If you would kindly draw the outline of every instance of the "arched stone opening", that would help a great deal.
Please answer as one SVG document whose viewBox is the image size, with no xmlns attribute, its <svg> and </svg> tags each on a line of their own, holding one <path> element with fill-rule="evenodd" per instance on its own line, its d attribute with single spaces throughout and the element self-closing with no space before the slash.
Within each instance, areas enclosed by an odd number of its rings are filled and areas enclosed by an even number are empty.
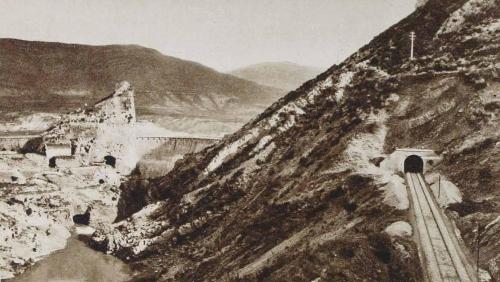
<svg viewBox="0 0 500 282">
<path fill-rule="evenodd" d="M 104 157 L 105 163 L 106 164 L 112 166 L 114 169 L 116 165 L 116 158 L 110 155 L 108 155 Z"/>
<path fill-rule="evenodd" d="M 424 163 L 422 158 L 416 155 L 411 155 L 407 157 L 404 162 L 404 172 L 417 173 L 422 173 L 423 171 L 423 167 Z"/>
<path fill-rule="evenodd" d="M 54 168 L 56 167 L 56 157 L 51 157 L 49 160 L 49 167 Z"/>
<path fill-rule="evenodd" d="M 85 225 L 89 225 L 90 221 L 90 212 L 92 208 L 90 207 L 88 207 L 84 214 L 75 214 L 73 217 L 73 222 L 76 224 Z"/>
</svg>

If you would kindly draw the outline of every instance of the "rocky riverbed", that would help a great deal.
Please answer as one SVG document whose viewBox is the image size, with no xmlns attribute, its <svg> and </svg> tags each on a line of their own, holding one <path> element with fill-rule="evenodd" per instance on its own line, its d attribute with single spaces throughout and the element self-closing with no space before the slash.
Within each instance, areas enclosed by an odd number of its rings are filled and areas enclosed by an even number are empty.
<svg viewBox="0 0 500 282">
<path fill-rule="evenodd" d="M 89 228 L 102 224 L 110 224 L 116 216 L 116 207 L 119 191 L 118 187 L 125 177 L 120 175 L 115 169 L 109 166 L 94 166 L 65 169 L 48 168 L 42 156 L 31 154 L 24 155 L 11 152 L 3 152 L 0 156 L 0 173 L 4 176 L 0 184 L 0 279 L 10 278 L 23 272 L 30 266 L 55 251 L 65 248 L 74 226 L 72 215 L 84 213 L 87 208 L 91 207 Z"/>
</svg>

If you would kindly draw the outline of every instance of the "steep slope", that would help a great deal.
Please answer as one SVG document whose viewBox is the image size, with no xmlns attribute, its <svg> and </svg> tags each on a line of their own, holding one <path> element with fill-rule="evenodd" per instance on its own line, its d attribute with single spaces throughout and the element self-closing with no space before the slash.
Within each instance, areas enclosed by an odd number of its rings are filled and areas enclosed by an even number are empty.
<svg viewBox="0 0 500 282">
<path fill-rule="evenodd" d="M 217 281 L 222 280 L 333 281 L 422 281 L 424 277 L 411 228 L 402 228 L 412 217 L 402 175 L 389 156 L 398 147 L 429 148 L 443 155 L 443 161 L 430 164 L 432 173 L 440 173 L 456 185 L 463 198 L 445 204 L 447 216 L 454 220 L 466 246 L 474 250 L 476 221 L 481 229 L 480 267 L 498 281 L 500 277 L 500 265 L 498 233 L 500 226 L 500 190 L 498 186 L 500 175 L 499 127 L 500 101 L 497 96 L 499 88 L 499 0 L 444 1 L 431 0 L 413 14 L 387 30 L 342 63 L 333 67 L 280 100 L 236 133 L 199 153 L 186 157 L 165 177 L 152 180 L 135 179 L 123 187 L 118 221 L 111 227 L 104 226 L 91 237 L 92 245 L 129 261 L 139 273 L 135 280 Z M 409 31 L 417 33 L 416 61 L 409 61 Z"/>
<path fill-rule="evenodd" d="M 0 113 L 10 115 L 5 119 L 11 119 L 16 112 L 20 112 L 24 115 L 31 112 L 63 112 L 80 107 L 85 103 L 91 104 L 108 95 L 108 91 L 119 81 L 128 80 L 135 88 L 139 118 L 147 119 L 159 119 L 163 116 L 170 117 L 170 121 L 164 118 L 163 122 L 173 124 L 172 119 L 176 119 L 179 115 L 193 119 L 206 119 L 221 122 L 234 122 L 240 125 L 251 117 L 260 112 L 283 93 L 274 88 L 266 87 L 225 74 L 219 73 L 198 63 L 186 61 L 164 55 L 155 50 L 133 45 L 94 46 L 43 42 L 35 42 L 12 39 L 0 39 Z M 194 124 L 183 124 L 188 130 Z M 240 113 L 235 118 L 233 113 Z"/>
<path fill-rule="evenodd" d="M 243 79 L 255 82 L 259 84 L 289 91 L 296 89 L 304 82 L 313 78 L 322 72 L 320 69 L 296 64 L 288 62 L 267 62 L 241 68 L 230 72 L 230 74 Z"/>
</svg>

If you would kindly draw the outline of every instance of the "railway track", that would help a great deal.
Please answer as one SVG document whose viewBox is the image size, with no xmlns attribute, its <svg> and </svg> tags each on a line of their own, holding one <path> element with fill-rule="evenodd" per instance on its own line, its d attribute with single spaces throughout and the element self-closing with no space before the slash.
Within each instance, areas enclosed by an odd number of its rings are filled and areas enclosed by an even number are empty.
<svg viewBox="0 0 500 282">
<path fill-rule="evenodd" d="M 449 231 L 445 223 L 442 215 L 421 174 L 407 172 L 406 178 L 410 192 L 421 247 L 424 259 L 425 267 L 430 281 L 477 281 L 476 276 L 471 273 L 464 255 L 461 250 L 453 233 Z"/>
</svg>

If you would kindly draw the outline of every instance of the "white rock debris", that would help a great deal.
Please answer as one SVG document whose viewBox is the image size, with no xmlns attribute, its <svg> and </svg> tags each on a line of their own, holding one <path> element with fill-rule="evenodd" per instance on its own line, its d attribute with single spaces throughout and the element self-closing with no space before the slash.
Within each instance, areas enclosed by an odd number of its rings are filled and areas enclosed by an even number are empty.
<svg viewBox="0 0 500 282">
<path fill-rule="evenodd" d="M 448 33 L 460 31 L 467 18 L 481 13 L 484 9 L 492 7 L 498 5 L 496 0 L 469 0 L 459 9 L 452 13 L 448 19 L 444 23 L 437 32 L 437 36 Z"/>
<path fill-rule="evenodd" d="M 336 86 L 337 90 L 336 94 L 335 92 L 335 97 L 337 102 L 340 102 L 344 95 L 345 89 L 345 87 L 349 85 L 351 82 L 354 76 L 354 72 L 348 71 L 349 72 L 342 73 L 340 76 L 339 81 Z"/>
<path fill-rule="evenodd" d="M 268 143 L 272 140 L 272 136 L 268 135 L 260 139 L 260 140 L 256 147 L 252 150 L 256 153 L 257 153 L 266 147 Z"/>
<path fill-rule="evenodd" d="M 404 179 L 395 174 L 393 174 L 390 181 L 386 185 L 381 188 L 384 192 L 384 203 L 390 206 L 394 207 L 399 210 L 407 210 L 409 207 L 409 201 L 405 181 Z"/>
<path fill-rule="evenodd" d="M 205 169 L 204 174 L 208 174 L 216 169 L 229 157 L 233 155 L 246 145 L 248 142 L 257 136 L 258 130 L 253 128 L 251 131 L 239 139 L 230 144 L 222 149 L 217 154 L 211 161 Z"/>
<path fill-rule="evenodd" d="M 458 187 L 455 185 L 444 176 L 441 176 L 437 173 L 433 173 L 426 176 L 426 180 L 429 184 L 432 191 L 436 199 L 441 207 L 445 208 L 454 203 L 458 203 L 462 202 L 462 195 Z M 439 182 L 439 176 L 441 180 L 439 184 Z"/>
<path fill-rule="evenodd" d="M 380 189 L 384 191 L 384 203 L 397 209 L 401 210 L 405 210 L 409 208 L 409 202 L 406 187 L 402 178 L 396 174 L 397 167 L 388 166 L 383 163 L 378 167 L 369 160 L 379 157 L 389 157 L 384 154 L 383 149 L 387 132 L 386 122 L 388 115 L 385 111 L 381 111 L 377 114 L 371 113 L 365 120 L 366 124 L 374 123 L 377 127 L 375 133 L 359 133 L 352 139 L 343 154 L 344 160 L 341 164 L 329 171 L 333 173 L 349 169 L 354 171 L 359 174 L 372 176 L 377 183 L 382 185 Z"/>
<path fill-rule="evenodd" d="M 412 234 L 413 234 L 411 225 L 407 222 L 403 221 L 397 221 L 386 227 L 384 231 L 389 235 L 392 236 L 397 236 L 401 237 L 412 236 Z"/>
<path fill-rule="evenodd" d="M 14 165 L 21 168 L 19 172 L 25 176 L 25 183 L 5 184 L 0 190 L 0 279 L 8 278 L 22 271 L 28 266 L 54 251 L 64 248 L 74 226 L 72 215 L 83 213 L 88 206 L 92 206 L 90 226 L 86 227 L 79 227 L 75 229 L 77 234 L 93 234 L 93 227 L 99 224 L 110 224 L 116 215 L 116 206 L 118 198 L 118 188 L 120 176 L 111 168 L 98 167 L 88 168 L 82 170 L 76 169 L 61 171 L 55 171 L 43 170 L 47 165 L 40 165 L 32 161 L 38 159 L 18 154 L 14 156 L 0 156 L 0 163 Z M 107 182 L 100 185 L 94 176 L 98 174 L 106 175 Z"/>
<path fill-rule="evenodd" d="M 258 124 L 242 137 L 223 148 L 217 154 L 209 163 L 203 172 L 206 175 L 218 168 L 221 164 L 232 156 L 251 141 L 259 137 L 264 130 L 269 131 L 272 129 L 276 128 L 278 132 L 282 133 L 293 127 L 296 122 L 296 118 L 301 115 L 305 114 L 304 107 L 310 104 L 314 104 L 316 98 L 323 93 L 323 90 L 333 86 L 333 78 L 329 76 L 319 83 L 305 95 L 294 100 L 284 105 L 268 118 L 260 121 Z M 338 84 L 339 90 L 336 91 L 342 91 L 350 82 L 354 73 L 347 71 L 340 75 Z M 265 146 L 265 141 L 259 141 L 258 146 Z M 276 136 L 265 137 L 270 140 Z"/>
<path fill-rule="evenodd" d="M 273 151 L 276 147 L 275 143 L 273 142 L 271 143 L 258 153 L 255 157 L 256 160 L 264 161 Z"/>
<path fill-rule="evenodd" d="M 106 235 L 96 234 L 93 238 L 94 241 L 99 242 L 107 241 L 107 253 L 112 254 L 116 251 L 123 248 L 129 248 L 135 255 L 141 252 L 160 238 L 162 234 L 169 231 L 159 232 L 168 228 L 170 222 L 162 221 L 157 221 L 150 219 L 150 215 L 165 205 L 161 202 L 156 202 L 158 203 L 148 205 L 138 212 L 133 215 L 130 219 L 121 221 L 112 225 L 106 233 Z M 102 230 L 107 227 L 101 226 Z"/>
<path fill-rule="evenodd" d="M 128 171 L 135 166 L 138 156 L 133 148 L 136 143 L 136 130 L 138 126 L 136 122 L 133 92 L 129 83 L 123 82 L 118 84 L 113 95 L 95 104 L 93 108 L 81 109 L 65 115 L 54 125 L 42 135 L 45 156 L 33 154 L 20 154 L 12 152 L 0 153 L 0 279 L 9 277 L 24 270 L 28 266 L 52 252 L 64 248 L 72 230 L 79 234 L 92 234 L 98 225 L 110 225 L 115 218 L 119 187 L 124 178 L 124 171 Z M 72 215 L 84 213 L 89 207 L 93 207 L 90 213 L 90 226 L 74 228 Z M 104 156 L 113 154 L 120 160 L 117 164 L 104 164 Z M 61 152 L 56 145 L 65 144 L 71 155 L 52 154 Z M 49 167 L 50 156 L 61 157 L 54 168 Z M 145 124 L 141 124 L 144 130 L 159 130 Z M 137 248 L 142 248 L 149 242 L 138 242 Z M 39 120 L 32 119 L 28 122 L 32 124 Z"/>
</svg>

